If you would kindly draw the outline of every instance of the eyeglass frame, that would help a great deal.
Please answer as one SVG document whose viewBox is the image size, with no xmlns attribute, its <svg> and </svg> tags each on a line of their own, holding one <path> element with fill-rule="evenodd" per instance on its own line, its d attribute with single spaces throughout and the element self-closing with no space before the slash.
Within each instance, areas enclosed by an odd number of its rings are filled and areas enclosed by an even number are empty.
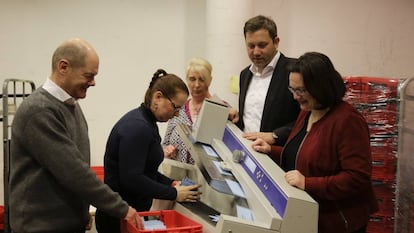
<svg viewBox="0 0 414 233">
<path fill-rule="evenodd" d="M 176 106 L 175 104 L 171 99 L 171 98 L 163 93 L 163 96 L 168 99 L 172 106 L 174 110 L 174 112 L 179 112 L 179 111 L 181 108 L 181 106 Z"/>
<path fill-rule="evenodd" d="M 299 96 L 302 96 L 306 94 L 307 92 L 306 88 L 302 87 L 296 88 L 294 88 L 290 86 L 288 86 L 288 90 L 293 94 L 295 94 Z"/>
</svg>

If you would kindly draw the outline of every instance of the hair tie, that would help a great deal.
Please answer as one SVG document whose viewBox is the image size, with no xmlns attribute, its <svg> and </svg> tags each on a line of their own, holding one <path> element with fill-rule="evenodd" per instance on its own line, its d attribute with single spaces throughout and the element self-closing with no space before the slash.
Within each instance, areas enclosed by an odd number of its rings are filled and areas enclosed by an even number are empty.
<svg viewBox="0 0 414 233">
<path fill-rule="evenodd" d="M 156 81 L 157 80 L 162 77 L 167 75 L 167 72 L 166 71 L 162 69 L 158 69 L 153 75 L 152 79 L 149 86 L 150 90 L 154 85 L 154 84 Z"/>
</svg>

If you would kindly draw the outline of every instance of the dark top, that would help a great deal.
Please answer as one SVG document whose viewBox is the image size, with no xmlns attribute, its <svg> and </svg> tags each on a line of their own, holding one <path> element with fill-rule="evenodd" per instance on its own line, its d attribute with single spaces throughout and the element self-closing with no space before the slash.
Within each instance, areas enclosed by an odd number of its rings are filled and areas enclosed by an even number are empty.
<svg viewBox="0 0 414 233">
<path fill-rule="evenodd" d="M 290 143 L 285 146 L 283 155 L 282 156 L 281 167 L 285 172 L 296 169 L 296 160 L 298 152 L 305 137 L 307 133 L 307 131 L 306 130 L 309 118 L 309 114 L 305 119 L 305 121 L 302 127 L 298 133 L 294 136 L 290 142 Z"/>
<path fill-rule="evenodd" d="M 127 113 L 116 123 L 111 132 L 107 142 L 104 160 L 104 172 L 105 170 L 104 182 L 110 186 L 115 191 L 119 192 L 122 197 L 133 207 L 138 211 L 146 211 L 150 209 L 153 198 L 169 200 L 175 200 L 177 195 L 176 189 L 171 186 L 173 180 L 158 172 L 158 168 L 164 158 L 164 154 L 161 145 L 161 139 L 155 117 L 150 110 L 142 104 L 139 108 L 134 109 Z"/>
<path fill-rule="evenodd" d="M 284 144 L 297 117 L 300 111 L 300 108 L 298 104 L 293 98 L 293 96 L 288 89 L 289 83 L 289 74 L 287 68 L 288 64 L 294 61 L 295 59 L 286 57 L 280 53 L 280 57 L 273 72 L 272 76 L 266 97 L 261 121 L 260 132 L 275 132 L 278 136 L 277 145 L 284 145 Z M 236 125 L 242 130 L 244 130 L 244 124 L 243 117 L 246 94 L 252 78 L 253 74 L 249 69 L 250 65 L 241 71 L 239 88 L 240 86 L 239 101 L 239 121 Z"/>
</svg>

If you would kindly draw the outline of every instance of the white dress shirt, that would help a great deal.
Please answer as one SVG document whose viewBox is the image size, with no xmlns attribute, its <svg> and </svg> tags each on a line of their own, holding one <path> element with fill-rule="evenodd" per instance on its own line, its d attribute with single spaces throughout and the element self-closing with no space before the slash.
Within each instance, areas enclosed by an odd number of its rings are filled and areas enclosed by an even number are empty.
<svg viewBox="0 0 414 233">
<path fill-rule="evenodd" d="M 71 96 L 64 90 L 55 83 L 49 78 L 48 77 L 42 87 L 44 89 L 53 96 L 63 102 L 66 102 L 71 104 L 74 105 L 77 103 L 76 99 L 75 99 Z"/>
<path fill-rule="evenodd" d="M 257 67 L 252 64 L 249 69 L 253 74 L 252 79 L 250 83 L 246 93 L 245 104 L 243 115 L 244 127 L 244 132 L 260 132 L 261 121 L 265 102 L 268 90 L 273 73 L 275 67 L 277 63 L 280 56 L 280 52 L 278 51 L 275 56 L 269 64 L 264 68 L 262 73 L 260 74 Z"/>
</svg>

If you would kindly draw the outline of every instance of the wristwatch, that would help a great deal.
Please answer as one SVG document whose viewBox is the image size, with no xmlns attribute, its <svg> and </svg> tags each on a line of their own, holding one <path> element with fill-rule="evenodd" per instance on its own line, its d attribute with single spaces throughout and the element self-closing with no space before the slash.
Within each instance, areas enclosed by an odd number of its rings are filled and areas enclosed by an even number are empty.
<svg viewBox="0 0 414 233">
<path fill-rule="evenodd" d="M 275 140 L 279 138 L 278 137 L 276 133 L 274 132 L 272 132 L 272 136 L 275 141 L 277 141 Z"/>
</svg>

